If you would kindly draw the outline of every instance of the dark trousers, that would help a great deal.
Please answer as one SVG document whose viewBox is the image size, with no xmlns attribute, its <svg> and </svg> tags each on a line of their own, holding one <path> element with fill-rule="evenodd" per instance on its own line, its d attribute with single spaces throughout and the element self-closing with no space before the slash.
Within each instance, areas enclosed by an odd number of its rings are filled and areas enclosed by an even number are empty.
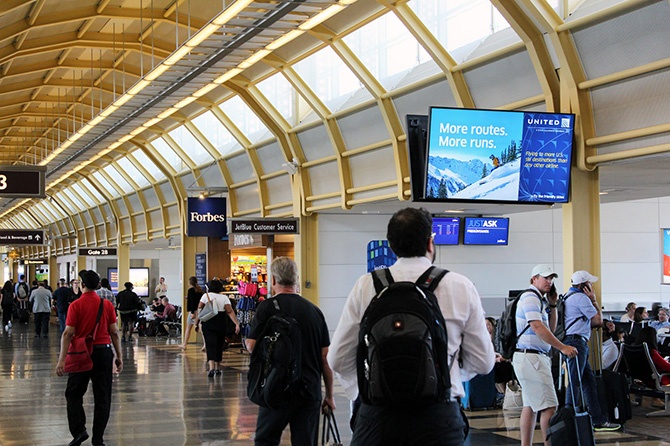
<svg viewBox="0 0 670 446">
<path fill-rule="evenodd" d="M 49 329 L 50 313 L 46 312 L 37 312 L 39 313 L 34 313 L 35 333 L 37 336 L 44 335 L 44 336 L 48 335 Z"/>
<path fill-rule="evenodd" d="M 465 424 L 458 403 L 453 401 L 408 408 L 382 407 L 362 404 L 356 417 L 354 434 L 350 446 L 374 446 L 378 445 L 417 446 L 462 446 L 465 438 Z"/>
<path fill-rule="evenodd" d="M 13 308 L 13 304 L 9 304 L 11 305 L 4 305 L 2 306 L 3 318 L 2 326 L 4 327 L 4 326 L 8 325 L 9 321 L 11 321 Z"/>
<path fill-rule="evenodd" d="M 220 329 L 214 330 L 208 329 L 204 325 L 202 332 L 205 342 L 207 360 L 210 361 L 221 362 L 222 360 L 225 343 L 225 331 Z"/>
<path fill-rule="evenodd" d="M 307 400 L 296 396 L 287 408 L 278 410 L 260 407 L 258 415 L 254 446 L 276 446 L 280 444 L 282 432 L 286 426 L 290 424 L 291 442 L 292 446 L 314 446 L 318 444 L 318 433 L 321 402 L 317 400 Z"/>
<path fill-rule="evenodd" d="M 568 335 L 564 341 L 565 344 L 575 347 L 578 351 L 577 360 L 573 359 L 568 359 L 568 367 L 570 375 L 570 384 L 566 390 L 566 405 L 573 406 L 573 392 L 575 402 L 579 405 L 581 400 L 580 395 L 584 397 L 583 401 L 592 417 L 592 421 L 594 425 L 600 425 L 608 420 L 602 413 L 597 394 L 597 386 L 594 374 L 591 368 L 588 360 L 589 354 L 589 350 L 587 342 L 583 337 L 574 335 Z M 582 393 L 579 390 L 579 378 L 577 372 L 577 363 L 578 361 L 581 378 Z"/>
<path fill-rule="evenodd" d="M 75 437 L 86 429 L 86 417 L 83 405 L 83 397 L 87 390 L 90 379 L 94 396 L 94 411 L 92 445 L 98 445 L 103 444 L 103 436 L 109 417 L 111 405 L 113 353 L 111 347 L 101 347 L 94 346 L 92 357 L 94 365 L 92 371 L 69 374 L 65 395 L 67 403 L 67 414 L 70 433 Z"/>
</svg>

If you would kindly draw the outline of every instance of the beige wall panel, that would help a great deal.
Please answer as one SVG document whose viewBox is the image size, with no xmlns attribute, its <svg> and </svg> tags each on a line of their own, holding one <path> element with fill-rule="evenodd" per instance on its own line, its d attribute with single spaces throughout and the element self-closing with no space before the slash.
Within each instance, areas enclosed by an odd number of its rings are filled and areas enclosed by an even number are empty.
<svg viewBox="0 0 670 446">
<path fill-rule="evenodd" d="M 351 157 L 350 161 L 352 181 L 353 188 L 371 185 L 377 183 L 393 180 L 396 180 L 395 173 L 395 167 L 393 153 L 393 149 L 390 145 L 385 147 L 360 154 Z"/>
<path fill-rule="evenodd" d="M 335 192 L 340 192 L 340 186 L 338 170 L 338 166 L 336 162 L 328 162 L 330 163 L 321 164 L 304 169 L 309 177 L 312 187 L 312 193 L 315 195 L 320 195 Z"/>
<path fill-rule="evenodd" d="M 176 197 L 171 185 L 168 181 L 163 181 L 158 186 L 165 199 L 165 202 L 169 203 L 175 201 L 176 201 Z"/>
<path fill-rule="evenodd" d="M 143 193 L 146 201 L 146 205 L 150 208 L 156 207 L 160 205 L 160 202 L 158 198 L 154 189 L 152 188 L 148 188 L 143 190 Z"/>
<path fill-rule="evenodd" d="M 259 208 L 260 206 L 257 187 L 256 183 L 235 189 L 235 193 L 237 198 L 238 206 L 238 212 L 242 212 Z M 255 213 L 250 215 L 246 215 L 245 217 L 260 216 L 260 214 Z"/>
<path fill-rule="evenodd" d="M 354 114 L 338 119 L 338 123 L 342 132 L 348 151 L 349 150 L 376 143 L 379 141 L 391 138 L 384 123 L 380 109 L 376 106 L 359 111 Z M 395 172 L 395 166 L 391 169 Z"/>
<path fill-rule="evenodd" d="M 282 164 L 287 162 L 287 161 L 278 143 L 275 142 L 256 149 L 263 173 L 270 173 L 283 170 Z"/>
<path fill-rule="evenodd" d="M 403 126 L 405 122 L 405 116 L 408 114 L 415 114 L 428 115 L 430 105 L 439 106 L 448 106 L 455 107 L 456 103 L 451 94 L 450 86 L 446 80 L 425 87 L 407 94 L 392 98 Z"/>
<path fill-rule="evenodd" d="M 477 108 L 494 108 L 534 96 L 543 94 L 543 92 L 530 58 L 526 50 L 464 72 L 465 79 L 468 85 Z"/>
<path fill-rule="evenodd" d="M 335 153 L 325 126 L 320 124 L 319 126 L 300 132 L 297 135 L 307 162 L 317 160 L 334 155 Z"/>
<path fill-rule="evenodd" d="M 245 152 L 239 155 L 226 160 L 226 163 L 230 172 L 233 182 L 236 183 L 248 180 L 254 177 L 254 175 L 250 161 L 248 156 Z"/>
<path fill-rule="evenodd" d="M 270 179 L 267 180 L 268 200 L 270 205 L 287 203 L 292 203 L 291 177 L 287 174 Z M 287 211 L 285 210 L 280 210 L 280 212 Z"/>
<path fill-rule="evenodd" d="M 166 212 L 167 220 L 165 223 L 166 226 L 173 226 L 180 225 L 181 221 L 179 214 L 179 209 L 177 205 L 167 206 Z"/>
</svg>

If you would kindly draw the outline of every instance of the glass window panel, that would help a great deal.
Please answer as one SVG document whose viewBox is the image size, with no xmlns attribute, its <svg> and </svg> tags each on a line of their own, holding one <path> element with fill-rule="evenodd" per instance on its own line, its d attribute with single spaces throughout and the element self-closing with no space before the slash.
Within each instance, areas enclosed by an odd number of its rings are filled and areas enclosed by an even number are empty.
<svg viewBox="0 0 670 446">
<path fill-rule="evenodd" d="M 297 95 L 295 90 L 285 77 L 280 73 L 278 73 L 256 85 L 261 92 L 286 120 L 292 125 L 296 124 L 294 117 L 294 108 Z"/>
<path fill-rule="evenodd" d="M 91 180 L 87 179 L 79 182 L 80 187 L 87 192 L 87 195 L 91 195 L 97 199 L 99 203 L 103 203 L 107 201 L 106 199 L 90 181 Z"/>
<path fill-rule="evenodd" d="M 59 205 L 55 204 L 50 200 L 44 200 L 42 203 L 46 212 L 52 217 L 54 222 L 67 216 L 62 210 Z"/>
<path fill-rule="evenodd" d="M 180 157 L 174 151 L 163 139 L 159 137 L 153 140 L 150 144 L 166 160 L 167 164 L 173 167 L 177 172 L 181 172 L 187 169 L 188 167 Z"/>
<path fill-rule="evenodd" d="M 387 14 L 344 37 L 344 41 L 377 79 L 382 83 L 391 76 L 407 71 L 425 61 L 429 60 L 429 55 L 394 14 L 388 12 Z"/>
<path fill-rule="evenodd" d="M 207 111 L 191 121 L 198 129 L 216 149 L 222 156 L 242 148 L 242 147 L 239 143 L 215 115 L 211 111 Z"/>
<path fill-rule="evenodd" d="M 70 210 L 71 207 L 74 207 L 74 210 L 79 211 L 85 210 L 83 204 L 79 199 L 74 199 L 70 194 L 66 194 L 64 190 L 56 194 L 56 196 L 59 201 L 66 210 Z"/>
<path fill-rule="evenodd" d="M 361 84 L 354 74 L 344 63 L 330 47 L 326 47 L 294 65 L 296 71 L 314 92 L 321 99 L 334 111 L 334 107 L 331 107 L 333 100 L 352 93 L 364 87 Z"/>
<path fill-rule="evenodd" d="M 153 178 L 148 180 L 150 181 L 148 182 L 159 181 L 165 178 L 165 176 L 159 168 L 143 151 L 138 149 L 131 153 L 132 158 L 133 158 L 137 161 L 138 165 L 140 165 L 149 172 L 149 173 Z"/>
<path fill-rule="evenodd" d="M 419 0 L 408 3 L 410 6 L 431 32 L 449 52 L 474 42 L 481 40 L 494 33 L 510 26 L 495 7 L 487 0 Z"/>
<path fill-rule="evenodd" d="M 252 143 L 257 142 L 269 133 L 268 129 L 262 122 L 242 100 L 236 96 L 219 105 L 221 109 L 228 117 Z"/>
<path fill-rule="evenodd" d="M 135 191 L 135 189 L 124 177 L 118 170 L 114 165 L 110 164 L 103 168 L 103 171 L 106 172 L 123 191 L 124 193 L 128 194 Z"/>
<path fill-rule="evenodd" d="M 100 172 L 96 172 L 92 174 L 94 175 L 93 176 L 98 183 L 100 183 L 101 187 L 106 190 L 108 194 L 112 197 L 116 197 L 120 196 L 120 194 L 107 180 Z"/>
<path fill-rule="evenodd" d="M 149 184 L 149 180 L 139 171 L 127 157 L 124 157 L 117 160 L 118 166 L 141 188 L 146 186 Z"/>
<path fill-rule="evenodd" d="M 89 198 L 89 195 L 87 191 L 83 189 L 79 183 L 75 183 L 71 185 L 71 188 L 80 196 L 84 199 L 85 199 Z M 99 203 L 99 199 L 95 196 L 96 202 L 91 202 L 89 207 L 94 205 L 95 204 Z"/>
<path fill-rule="evenodd" d="M 169 133 L 169 135 L 190 158 L 197 166 L 205 163 L 210 163 L 213 159 L 204 147 L 186 127 L 182 125 Z"/>
</svg>

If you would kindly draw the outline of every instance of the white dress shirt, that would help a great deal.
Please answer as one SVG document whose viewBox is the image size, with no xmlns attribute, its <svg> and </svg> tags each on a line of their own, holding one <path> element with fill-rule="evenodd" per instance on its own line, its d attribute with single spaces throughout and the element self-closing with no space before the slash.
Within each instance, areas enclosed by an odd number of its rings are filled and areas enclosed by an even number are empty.
<svg viewBox="0 0 670 446">
<path fill-rule="evenodd" d="M 440 281 L 435 293 L 447 326 L 452 399 L 465 396 L 462 381 L 467 381 L 477 374 L 487 374 L 492 370 L 495 362 L 495 355 L 491 338 L 486 328 L 484 313 L 479 295 L 473 283 L 461 274 L 450 272 Z M 341 383 L 348 398 L 353 401 L 358 395 L 358 389 L 356 365 L 356 353 L 361 319 L 375 293 L 371 274 L 366 274 L 358 279 L 348 297 L 329 349 L 328 362 Z M 390 270 L 395 281 L 415 281 L 432 265 L 427 257 L 399 258 Z M 459 347 L 462 351 L 463 368 L 459 368 L 458 357 Z"/>
</svg>

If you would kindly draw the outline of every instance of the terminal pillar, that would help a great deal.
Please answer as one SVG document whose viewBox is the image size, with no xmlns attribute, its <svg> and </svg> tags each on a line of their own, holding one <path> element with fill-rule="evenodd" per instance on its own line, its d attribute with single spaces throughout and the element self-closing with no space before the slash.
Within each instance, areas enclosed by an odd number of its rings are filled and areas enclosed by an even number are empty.
<svg viewBox="0 0 670 446">
<path fill-rule="evenodd" d="M 124 244 L 119 244 L 117 248 L 117 260 L 118 282 L 118 287 L 119 291 L 124 290 L 124 284 L 129 281 L 130 257 L 130 245 Z"/>
<path fill-rule="evenodd" d="M 319 295 L 318 291 L 319 277 L 319 254 L 318 231 L 318 214 L 313 214 L 309 216 L 301 216 L 299 219 L 299 233 L 295 238 L 294 244 L 295 260 L 299 267 L 300 281 L 300 294 L 308 300 L 318 306 Z"/>
</svg>

